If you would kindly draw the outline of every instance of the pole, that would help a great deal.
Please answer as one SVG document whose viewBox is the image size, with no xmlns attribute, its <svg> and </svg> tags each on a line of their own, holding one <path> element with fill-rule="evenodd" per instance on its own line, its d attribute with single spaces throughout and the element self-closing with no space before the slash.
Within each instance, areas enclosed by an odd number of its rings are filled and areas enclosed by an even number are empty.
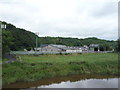
<svg viewBox="0 0 120 90">
<path fill-rule="evenodd" d="M 36 36 L 36 52 L 37 50 L 38 43 L 37 38 L 37 34 Z"/>
<path fill-rule="evenodd" d="M 3 64 L 2 59 L 2 28 L 1 25 L 2 27 L 2 22 L 0 22 L 0 60 Z M 2 72 L 2 63 L 0 66 L 0 72 Z M 0 82 L 0 87 L 2 87 L 2 80 L 1 78 L 0 81 L 1 83 Z M 0 75 L 2 79 L 2 74 L 2 73 L 0 73 Z M 0 88 L 1 89 L 3 88 Z"/>
<path fill-rule="evenodd" d="M 0 56 L 0 61 L 2 61 L 2 22 L 0 22 L 0 51 L 1 49 Z M 0 69 L 0 71 L 1 71 L 1 70 Z"/>
<path fill-rule="evenodd" d="M 36 33 L 36 50 L 35 50 L 37 54 L 38 43 L 38 40 L 37 35 L 39 35 L 39 33 Z"/>
</svg>

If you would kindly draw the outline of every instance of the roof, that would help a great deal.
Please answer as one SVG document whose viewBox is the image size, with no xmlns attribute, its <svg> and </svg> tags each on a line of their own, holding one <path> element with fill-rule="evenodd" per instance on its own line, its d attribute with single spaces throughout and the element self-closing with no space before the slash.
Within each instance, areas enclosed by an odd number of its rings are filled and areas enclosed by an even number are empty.
<svg viewBox="0 0 120 90">
<path fill-rule="evenodd" d="M 77 50 L 81 49 L 81 47 L 77 47 L 73 46 L 75 47 L 71 46 L 62 45 L 50 44 L 41 44 L 40 47 L 43 48 L 49 46 L 51 46 L 59 49 L 66 50 Z"/>
<path fill-rule="evenodd" d="M 99 47 L 99 44 L 90 44 L 89 48 L 90 47 Z"/>
<path fill-rule="evenodd" d="M 78 50 L 82 48 L 79 47 L 65 47 L 61 49 L 68 50 Z"/>
<path fill-rule="evenodd" d="M 48 46 L 50 44 L 40 44 L 41 49 L 42 48 Z"/>
</svg>

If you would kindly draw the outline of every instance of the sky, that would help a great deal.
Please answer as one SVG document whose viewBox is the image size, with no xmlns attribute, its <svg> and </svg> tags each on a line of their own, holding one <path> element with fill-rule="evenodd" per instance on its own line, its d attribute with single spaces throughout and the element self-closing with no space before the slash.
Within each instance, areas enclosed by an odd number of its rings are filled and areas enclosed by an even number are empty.
<svg viewBox="0 0 120 90">
<path fill-rule="evenodd" d="M 118 1 L 120 0 L 0 0 L 0 19 L 1 21 L 5 21 L 14 25 L 19 28 L 22 28 L 35 33 L 38 32 L 40 37 L 46 36 L 57 37 L 68 37 L 79 38 L 96 37 L 101 39 L 112 40 L 117 40 L 118 38 Z"/>
</svg>

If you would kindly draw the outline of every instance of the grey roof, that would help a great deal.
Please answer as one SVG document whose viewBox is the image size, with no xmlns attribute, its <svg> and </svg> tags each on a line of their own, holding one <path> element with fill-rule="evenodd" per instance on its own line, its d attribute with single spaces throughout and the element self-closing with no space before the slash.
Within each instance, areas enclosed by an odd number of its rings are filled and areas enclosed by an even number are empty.
<svg viewBox="0 0 120 90">
<path fill-rule="evenodd" d="M 50 45 L 58 48 L 62 48 L 67 46 L 65 45 L 60 45 L 52 44 Z"/>
<path fill-rule="evenodd" d="M 61 49 L 70 50 L 77 50 L 81 48 L 79 47 L 65 47 Z"/>
<path fill-rule="evenodd" d="M 99 47 L 99 44 L 90 44 L 89 48 L 90 47 Z"/>
<path fill-rule="evenodd" d="M 82 47 L 69 46 L 63 45 L 49 44 L 41 44 L 40 47 L 43 48 L 47 46 L 51 46 L 59 49 L 66 50 L 78 50 Z"/>
<path fill-rule="evenodd" d="M 48 46 L 50 44 L 40 44 L 41 49 L 42 48 Z"/>
</svg>

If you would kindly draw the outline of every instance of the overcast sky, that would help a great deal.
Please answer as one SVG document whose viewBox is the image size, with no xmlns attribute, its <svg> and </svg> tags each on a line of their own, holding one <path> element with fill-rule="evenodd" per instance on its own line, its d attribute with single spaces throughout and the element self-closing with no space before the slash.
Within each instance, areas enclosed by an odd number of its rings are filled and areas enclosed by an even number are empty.
<svg viewBox="0 0 120 90">
<path fill-rule="evenodd" d="M 56 36 L 63 37 L 75 37 L 80 38 L 95 37 L 103 39 L 112 40 L 117 40 L 118 36 L 118 1 L 120 0 L 0 0 L 0 20 L 3 21 L 14 24 L 17 27 L 21 28 L 34 32 L 39 32 L 39 36 L 51 36 L 58 37 Z"/>
</svg>

